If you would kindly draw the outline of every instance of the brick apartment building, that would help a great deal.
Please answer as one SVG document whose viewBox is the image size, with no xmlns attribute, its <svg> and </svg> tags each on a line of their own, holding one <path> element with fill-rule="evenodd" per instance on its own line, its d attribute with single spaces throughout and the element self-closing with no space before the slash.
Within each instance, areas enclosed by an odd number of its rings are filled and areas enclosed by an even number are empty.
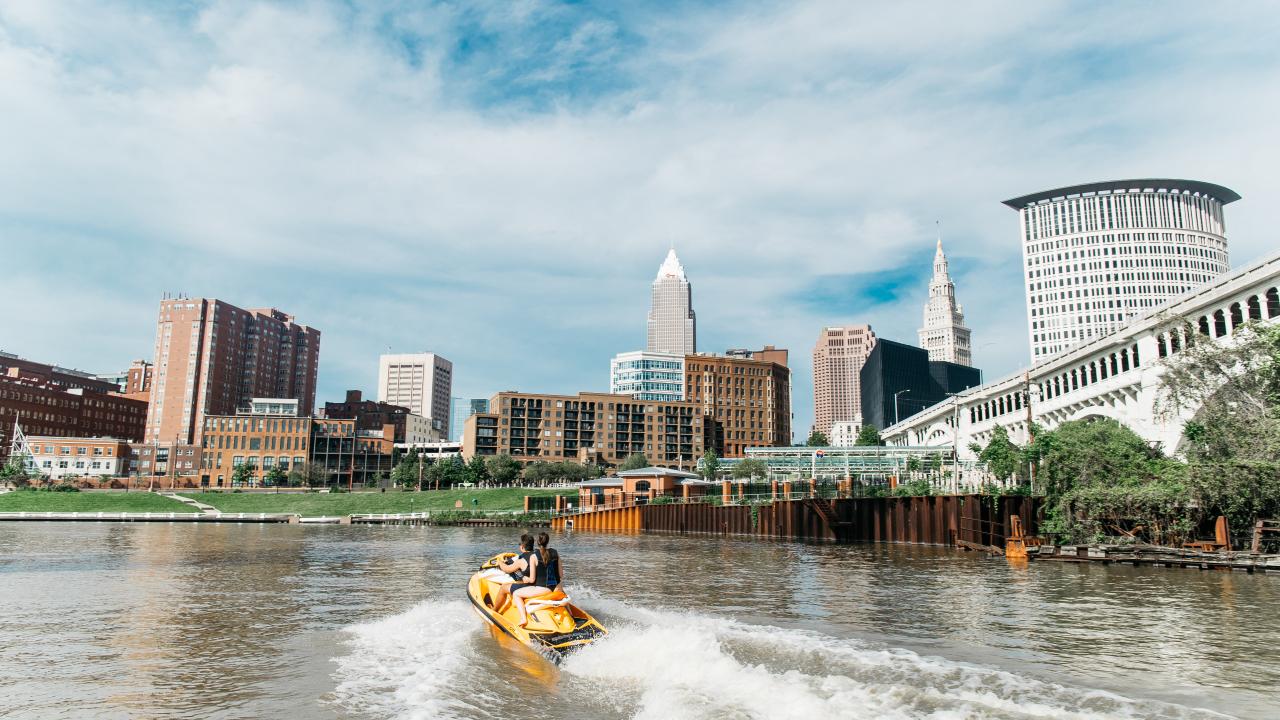
<svg viewBox="0 0 1280 720">
<path fill-rule="evenodd" d="M 378 429 L 358 430 L 356 418 L 314 418 L 291 415 L 244 414 L 228 416 L 206 416 L 202 430 L 202 452 L 200 458 L 200 485 L 210 487 L 232 487 L 235 468 L 249 463 L 254 469 L 249 485 L 260 485 L 271 470 L 278 467 L 286 473 L 304 463 L 313 463 L 324 469 L 325 484 L 342 487 L 356 487 L 380 480 L 388 475 L 393 467 L 394 425 L 389 423 Z"/>
<path fill-rule="evenodd" d="M 786 364 L 788 351 L 767 346 L 762 352 L 734 350 L 725 355 L 696 354 L 685 356 L 685 400 L 698 405 L 704 417 L 705 445 L 720 457 L 743 458 L 747 447 L 772 446 L 787 446 L 791 444 L 791 417 L 790 372 Z"/>
<path fill-rule="evenodd" d="M 75 477 L 118 477 L 124 475 L 130 447 L 127 442 L 106 438 L 59 437 L 49 436 L 26 436 L 27 447 L 31 454 L 37 471 L 53 480 Z"/>
<path fill-rule="evenodd" d="M 412 413 L 408 408 L 384 402 L 363 399 L 362 392 L 358 390 L 348 390 L 344 402 L 325 402 L 322 417 L 334 419 L 355 419 L 357 431 L 382 431 L 386 425 L 392 425 L 394 429 L 394 442 L 415 444 L 444 440 L 440 433 L 432 430 L 431 419 Z"/>
<path fill-rule="evenodd" d="M 602 393 L 580 393 L 576 396 L 499 392 L 489 402 L 489 412 L 472 414 L 466 421 L 463 439 L 463 457 L 506 454 L 521 462 L 573 460 L 577 462 L 616 466 L 633 453 L 644 454 L 653 465 L 693 468 L 704 450 L 703 416 L 696 403 L 681 401 L 652 401 Z"/>
<path fill-rule="evenodd" d="M 302 416 L 314 412 L 320 330 L 296 323 L 294 317 L 274 309 L 245 310 L 216 299 L 182 298 L 162 300 L 159 310 L 145 441 L 198 445 L 205 415 L 233 416 L 254 397 L 297 398 Z"/>
<path fill-rule="evenodd" d="M 92 438 L 111 438 L 127 442 L 142 439 L 148 403 L 107 392 L 100 392 L 89 388 L 87 383 L 71 387 L 44 373 L 25 371 L 11 364 L 0 377 L 0 464 L 8 461 L 16 423 L 25 436 Z"/>
</svg>

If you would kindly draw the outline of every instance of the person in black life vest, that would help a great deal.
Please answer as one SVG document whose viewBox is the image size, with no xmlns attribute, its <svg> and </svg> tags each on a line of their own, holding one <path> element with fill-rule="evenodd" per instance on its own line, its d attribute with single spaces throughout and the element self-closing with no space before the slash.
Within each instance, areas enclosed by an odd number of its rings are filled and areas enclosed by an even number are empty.
<svg viewBox="0 0 1280 720">
<path fill-rule="evenodd" d="M 511 596 L 519 615 L 518 627 L 526 627 L 528 620 L 525 604 L 526 600 L 549 593 L 547 574 L 548 563 L 549 557 L 545 550 L 533 551 L 534 545 L 534 538 L 525 534 L 522 538 L 522 546 L 529 550 L 524 555 L 527 566 L 523 583 L 516 583 L 511 586 Z"/>
<path fill-rule="evenodd" d="M 536 538 L 540 556 L 545 558 L 547 587 L 554 591 L 560 591 L 563 583 L 564 576 L 558 551 L 549 547 L 549 535 L 545 532 L 540 532 Z"/>
<path fill-rule="evenodd" d="M 513 589 L 526 586 L 529 584 L 520 582 L 529 576 L 529 556 L 533 555 L 534 537 L 526 533 L 521 536 L 516 555 L 508 562 L 498 562 L 498 568 L 512 576 L 517 581 L 513 583 L 505 583 L 500 586 L 497 596 L 493 599 L 492 606 L 496 612 L 501 613 L 505 608 L 506 602 L 511 596 Z"/>
</svg>

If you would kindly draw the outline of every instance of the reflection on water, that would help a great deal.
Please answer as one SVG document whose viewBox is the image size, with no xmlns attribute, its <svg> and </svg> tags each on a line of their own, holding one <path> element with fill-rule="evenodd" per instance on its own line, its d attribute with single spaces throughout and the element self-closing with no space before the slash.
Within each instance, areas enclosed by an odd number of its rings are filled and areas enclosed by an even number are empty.
<svg viewBox="0 0 1280 720">
<path fill-rule="evenodd" d="M 246 717 L 524 717 L 532 700 L 544 718 L 769 717 L 1208 717 L 1216 713 L 1257 718 L 1280 716 L 1271 690 L 1280 679 L 1280 577 L 1047 563 L 1017 565 L 937 548 L 894 546 L 839 547 L 698 538 L 582 534 L 557 538 L 572 593 L 611 628 L 611 637 L 555 667 L 487 628 L 465 602 L 464 582 L 478 562 L 511 543 L 512 532 L 494 529 L 240 525 L 0 523 L 0 713 L 21 717 L 241 718 Z"/>
</svg>

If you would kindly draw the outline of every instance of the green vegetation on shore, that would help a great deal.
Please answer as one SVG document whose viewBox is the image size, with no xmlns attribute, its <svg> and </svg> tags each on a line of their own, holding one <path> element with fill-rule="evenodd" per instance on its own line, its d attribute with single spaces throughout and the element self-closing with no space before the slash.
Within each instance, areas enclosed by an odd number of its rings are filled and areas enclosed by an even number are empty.
<svg viewBox="0 0 1280 720">
<path fill-rule="evenodd" d="M 518 512 L 523 510 L 523 497 L 528 496 L 577 495 L 573 490 L 551 490 L 518 487 L 476 489 L 460 488 L 423 492 L 402 491 L 341 493 L 201 492 L 184 492 L 180 494 L 229 513 L 294 513 L 310 517 L 385 513 L 438 512 L 460 510 L 468 512 Z M 456 501 L 462 501 L 463 508 L 455 508 Z"/>
<path fill-rule="evenodd" d="M 0 495 L 0 512 L 168 512 L 191 513 L 195 509 L 176 500 L 156 494 L 144 492 L 58 492 L 27 490 L 16 490 Z"/>
</svg>

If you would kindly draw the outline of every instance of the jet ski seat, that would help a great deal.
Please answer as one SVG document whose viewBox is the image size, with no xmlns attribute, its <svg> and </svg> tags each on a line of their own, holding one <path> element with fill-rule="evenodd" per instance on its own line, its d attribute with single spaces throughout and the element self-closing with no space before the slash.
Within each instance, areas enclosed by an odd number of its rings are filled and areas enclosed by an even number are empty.
<svg viewBox="0 0 1280 720">
<path fill-rule="evenodd" d="M 525 600 L 526 611 L 530 612 L 547 607 L 554 607 L 566 605 L 570 602 L 570 598 L 561 591 L 551 591 Z"/>
</svg>

